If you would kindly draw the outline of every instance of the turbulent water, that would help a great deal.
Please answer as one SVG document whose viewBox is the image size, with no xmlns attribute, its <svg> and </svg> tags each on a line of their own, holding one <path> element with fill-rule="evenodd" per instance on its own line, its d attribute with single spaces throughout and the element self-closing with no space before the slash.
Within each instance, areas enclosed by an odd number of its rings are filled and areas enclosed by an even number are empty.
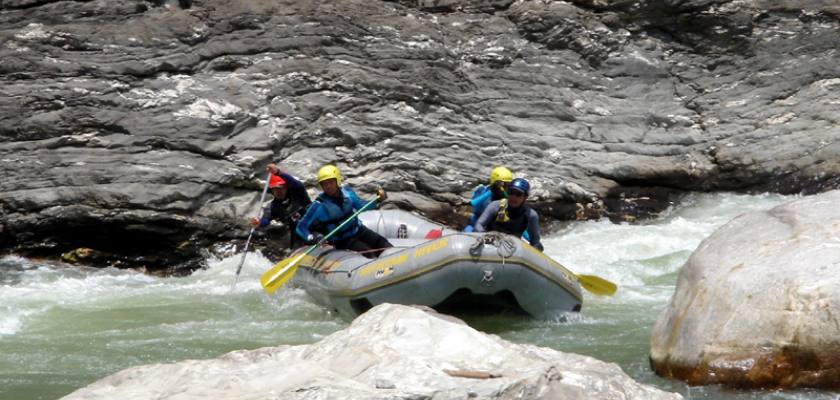
<svg viewBox="0 0 840 400">
<path fill-rule="evenodd" d="M 107 375 L 130 366 L 195 358 L 212 358 L 232 350 L 287 344 L 310 343 L 346 326 L 347 322 L 319 307 L 299 290 L 285 289 L 272 298 L 262 294 L 257 277 L 273 263 L 259 254 L 249 254 L 238 284 L 230 290 L 239 256 L 210 261 L 210 268 L 184 278 L 162 278 L 116 269 L 89 269 L 10 256 L 0 259 L 0 400 L 56 399 Z M 531 343 L 616 362 L 633 378 L 694 399 L 835 399 L 836 394 L 813 391 L 768 392 L 727 390 L 716 387 L 694 387 L 658 378 L 649 369 L 647 359 L 650 328 L 674 291 L 678 270 L 698 244 L 720 226 L 743 212 L 766 209 L 792 199 L 780 195 L 689 195 L 659 219 L 640 225 L 617 225 L 604 221 L 572 222 L 545 240 L 546 252 L 576 273 L 595 274 L 619 284 L 619 290 L 614 297 L 602 298 L 586 295 L 583 312 L 565 321 L 537 321 L 518 316 L 466 317 L 471 325 L 513 341 Z"/>
</svg>

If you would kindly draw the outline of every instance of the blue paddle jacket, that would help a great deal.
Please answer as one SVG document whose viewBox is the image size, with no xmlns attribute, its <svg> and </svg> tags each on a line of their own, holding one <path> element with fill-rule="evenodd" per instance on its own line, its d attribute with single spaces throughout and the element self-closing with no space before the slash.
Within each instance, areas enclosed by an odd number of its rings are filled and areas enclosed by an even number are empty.
<svg viewBox="0 0 840 400">
<path fill-rule="evenodd" d="M 317 232 L 326 235 L 359 210 L 365 205 L 351 188 L 347 186 L 341 186 L 338 198 L 333 198 L 322 192 L 312 203 L 298 223 L 296 231 L 301 238 L 308 240 L 310 234 Z M 361 223 L 358 218 L 354 217 L 339 231 L 329 239 L 336 241 L 345 240 L 353 237 L 358 233 Z"/>
<path fill-rule="evenodd" d="M 475 224 L 487 206 L 493 199 L 493 192 L 489 185 L 479 185 L 474 189 L 470 203 L 472 210 L 472 214 L 469 219 L 468 226 L 463 230 L 466 232 L 473 232 Z"/>
</svg>

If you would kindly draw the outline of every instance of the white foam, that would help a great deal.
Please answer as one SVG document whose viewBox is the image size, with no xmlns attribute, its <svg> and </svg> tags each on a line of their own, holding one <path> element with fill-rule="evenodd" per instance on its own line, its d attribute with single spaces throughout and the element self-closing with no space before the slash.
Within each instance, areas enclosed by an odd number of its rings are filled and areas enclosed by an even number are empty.
<svg viewBox="0 0 840 400">
<path fill-rule="evenodd" d="M 666 212 L 665 218 L 645 224 L 615 224 L 605 220 L 574 222 L 562 231 L 545 239 L 544 244 L 547 254 L 575 273 L 598 275 L 621 286 L 644 286 L 646 281 L 669 275 L 673 285 L 676 281 L 676 273 L 698 245 L 718 228 L 744 212 L 767 209 L 783 202 L 791 200 L 792 196 L 768 195 L 753 196 L 725 194 L 693 195 L 686 198 L 684 203 Z"/>
<path fill-rule="evenodd" d="M 12 335 L 18 332 L 18 330 L 23 326 L 23 317 L 22 313 L 11 310 L 11 307 L 4 307 L 0 312 L 0 336 L 5 335 Z"/>
</svg>

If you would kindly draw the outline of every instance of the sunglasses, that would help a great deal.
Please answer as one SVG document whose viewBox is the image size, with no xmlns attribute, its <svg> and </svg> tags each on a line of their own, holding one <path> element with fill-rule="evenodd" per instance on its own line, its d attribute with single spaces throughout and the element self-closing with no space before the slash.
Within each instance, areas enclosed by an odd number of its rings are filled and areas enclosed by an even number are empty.
<svg viewBox="0 0 840 400">
<path fill-rule="evenodd" d="M 507 193 L 509 197 L 524 197 L 525 195 L 525 193 L 521 191 L 517 190 L 508 190 Z"/>
</svg>

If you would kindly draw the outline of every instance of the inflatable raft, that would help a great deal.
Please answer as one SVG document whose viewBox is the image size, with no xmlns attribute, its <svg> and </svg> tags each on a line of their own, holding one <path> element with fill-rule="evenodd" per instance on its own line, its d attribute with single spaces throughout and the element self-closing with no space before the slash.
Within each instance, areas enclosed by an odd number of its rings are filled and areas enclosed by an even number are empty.
<svg viewBox="0 0 840 400">
<path fill-rule="evenodd" d="M 465 233 L 452 230 L 413 214 L 399 210 L 377 210 L 362 213 L 359 217 L 366 226 L 386 237 L 395 247 L 385 250 L 379 258 L 370 259 L 359 253 L 324 247 L 315 250 L 303 258 L 293 280 L 318 302 L 344 316 L 353 317 L 381 303 L 418 304 L 445 310 L 449 307 L 485 308 L 490 312 L 508 309 L 525 312 L 537 318 L 553 319 L 564 313 L 581 311 L 582 290 L 575 275 L 543 253 L 517 238 L 496 232 L 478 233 Z"/>
</svg>

